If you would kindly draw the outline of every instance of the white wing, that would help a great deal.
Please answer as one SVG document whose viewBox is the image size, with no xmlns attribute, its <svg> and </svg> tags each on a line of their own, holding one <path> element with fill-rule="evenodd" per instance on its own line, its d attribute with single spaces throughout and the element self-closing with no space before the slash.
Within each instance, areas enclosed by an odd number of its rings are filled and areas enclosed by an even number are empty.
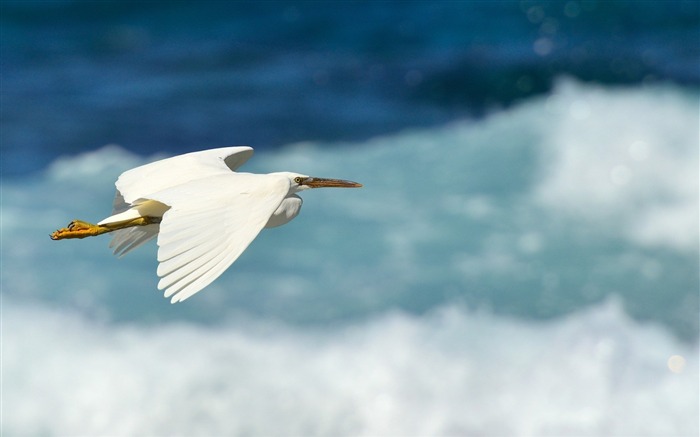
<svg viewBox="0 0 700 437">
<path fill-rule="evenodd" d="M 253 148 L 245 146 L 237 146 L 194 152 L 165 159 L 144 165 L 122 173 L 115 184 L 117 188 L 113 205 L 112 216 L 130 209 L 135 201 L 141 198 L 148 198 L 150 194 L 193 180 L 219 174 L 227 174 L 244 164 L 253 155 Z M 155 237 L 158 233 L 159 225 L 150 225 L 143 227 L 136 227 L 115 231 L 109 247 L 114 249 L 114 254 L 121 257 Z"/>
<path fill-rule="evenodd" d="M 253 148 L 245 146 L 238 146 L 199 151 L 164 159 L 123 172 L 115 183 L 118 193 L 115 199 L 115 207 L 125 204 L 131 204 L 139 198 L 146 198 L 153 193 L 194 180 L 220 174 L 228 174 L 234 171 L 249 159 L 253 153 Z M 118 199 L 121 194 L 122 199 Z"/>
<path fill-rule="evenodd" d="M 241 254 L 258 234 L 289 192 L 290 183 L 287 177 L 228 172 L 183 184 L 148 196 L 171 207 L 163 216 L 158 237 L 158 274 L 161 278 L 157 288 L 165 290 L 164 297 L 172 297 L 172 303 L 184 300 L 202 289 L 223 273 Z"/>
<path fill-rule="evenodd" d="M 137 248 L 149 241 L 157 235 L 159 231 L 159 224 L 151 224 L 144 226 L 136 226 L 120 230 L 114 231 L 114 236 L 110 242 L 109 247 L 113 249 L 113 253 L 118 256 L 121 257 L 132 250 Z"/>
</svg>

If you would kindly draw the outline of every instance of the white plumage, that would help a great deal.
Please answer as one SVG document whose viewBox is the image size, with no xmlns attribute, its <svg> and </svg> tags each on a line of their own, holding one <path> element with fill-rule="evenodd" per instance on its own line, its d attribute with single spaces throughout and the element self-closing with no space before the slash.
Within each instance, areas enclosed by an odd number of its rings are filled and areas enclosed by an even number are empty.
<svg viewBox="0 0 700 437">
<path fill-rule="evenodd" d="M 53 234 L 52 239 L 77 238 L 115 232 L 110 245 L 116 255 L 122 256 L 157 236 L 159 289 L 174 303 L 188 298 L 208 285 L 218 277 L 238 258 L 264 227 L 273 227 L 285 224 L 298 215 L 303 201 L 296 193 L 310 188 L 325 187 L 361 187 L 358 183 L 335 179 L 326 179 L 286 172 L 263 174 L 239 173 L 235 171 L 253 155 L 253 149 L 249 147 L 228 147 L 190 153 L 158 161 L 123 172 L 115 183 L 117 190 L 111 215 L 95 225 L 77 221 Z"/>
</svg>

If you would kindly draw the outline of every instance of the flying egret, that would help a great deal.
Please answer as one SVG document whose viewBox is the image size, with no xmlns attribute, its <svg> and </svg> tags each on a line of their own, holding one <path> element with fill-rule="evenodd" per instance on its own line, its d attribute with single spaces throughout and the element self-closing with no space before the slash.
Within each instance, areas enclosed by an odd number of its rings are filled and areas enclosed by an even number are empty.
<svg viewBox="0 0 700 437">
<path fill-rule="evenodd" d="M 113 232 L 114 236 L 110 243 L 115 255 L 122 256 L 157 236 L 159 289 L 174 303 L 185 300 L 207 286 L 224 272 L 242 253 L 263 228 L 271 228 L 286 224 L 299 214 L 303 201 L 296 193 L 312 188 L 327 187 L 349 188 L 362 187 L 359 183 L 344 180 L 320 178 L 289 172 L 257 174 L 235 172 L 254 154 L 252 147 L 240 146 L 214 149 L 190 153 L 161 160 L 129 170 L 121 174 L 115 184 L 117 189 L 114 201 L 112 215 L 95 224 L 77 220 L 50 235 L 53 240 L 81 238 Z"/>
</svg>

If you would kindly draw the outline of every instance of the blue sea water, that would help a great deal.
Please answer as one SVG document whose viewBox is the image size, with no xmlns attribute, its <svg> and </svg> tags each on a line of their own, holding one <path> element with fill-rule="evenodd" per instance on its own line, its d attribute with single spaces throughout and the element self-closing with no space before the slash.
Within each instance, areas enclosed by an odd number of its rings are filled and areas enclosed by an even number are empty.
<svg viewBox="0 0 700 437">
<path fill-rule="evenodd" d="M 41 170 L 58 155 L 95 149 L 111 141 L 141 155 L 163 151 L 175 153 L 241 143 L 267 149 L 298 141 L 353 141 L 414 127 L 433 126 L 494 111 L 530 97 L 547 93 L 561 75 L 607 84 L 636 84 L 669 81 L 696 88 L 700 82 L 700 7 L 696 1 L 605 1 L 330 2 L 147 2 L 2 1 L 0 18 L 2 43 L 2 172 L 7 177 Z"/>
<path fill-rule="evenodd" d="M 698 4 L 694 2 L 527 2 L 379 3 L 150 3 L 10 2 L 2 4 L 2 433 L 8 435 L 475 435 L 695 436 L 699 434 L 699 178 Z M 47 234 L 75 218 L 97 221 L 110 213 L 115 178 L 126 169 L 179 152 L 249 142 L 257 152 L 242 170 L 258 173 L 285 170 L 362 181 L 363 189 L 306 191 L 301 215 L 284 227 L 264 231 L 241 258 L 213 284 L 184 303 L 172 305 L 156 289 L 156 244 L 149 244 L 119 259 L 111 255 L 106 237 L 52 243 Z"/>
</svg>

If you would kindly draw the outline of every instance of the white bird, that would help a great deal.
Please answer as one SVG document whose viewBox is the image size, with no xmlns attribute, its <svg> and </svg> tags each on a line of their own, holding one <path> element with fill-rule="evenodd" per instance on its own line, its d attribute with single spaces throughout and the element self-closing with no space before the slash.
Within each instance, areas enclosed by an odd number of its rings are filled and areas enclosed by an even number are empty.
<svg viewBox="0 0 700 437">
<path fill-rule="evenodd" d="M 299 214 L 303 201 L 296 193 L 312 188 L 325 187 L 361 188 L 359 183 L 337 179 L 328 179 L 287 172 L 256 174 L 235 172 L 254 154 L 252 147 L 240 146 L 200 151 L 164 159 L 129 170 L 121 174 L 115 184 L 117 188 L 112 215 L 95 224 L 77 220 L 51 234 L 52 239 L 84 238 L 110 232 L 115 234 L 110 244 L 116 255 L 122 256 L 157 236 L 159 288 L 172 303 L 183 301 L 204 288 L 222 274 L 243 252 L 263 228 L 269 228 L 286 224 Z"/>
</svg>

